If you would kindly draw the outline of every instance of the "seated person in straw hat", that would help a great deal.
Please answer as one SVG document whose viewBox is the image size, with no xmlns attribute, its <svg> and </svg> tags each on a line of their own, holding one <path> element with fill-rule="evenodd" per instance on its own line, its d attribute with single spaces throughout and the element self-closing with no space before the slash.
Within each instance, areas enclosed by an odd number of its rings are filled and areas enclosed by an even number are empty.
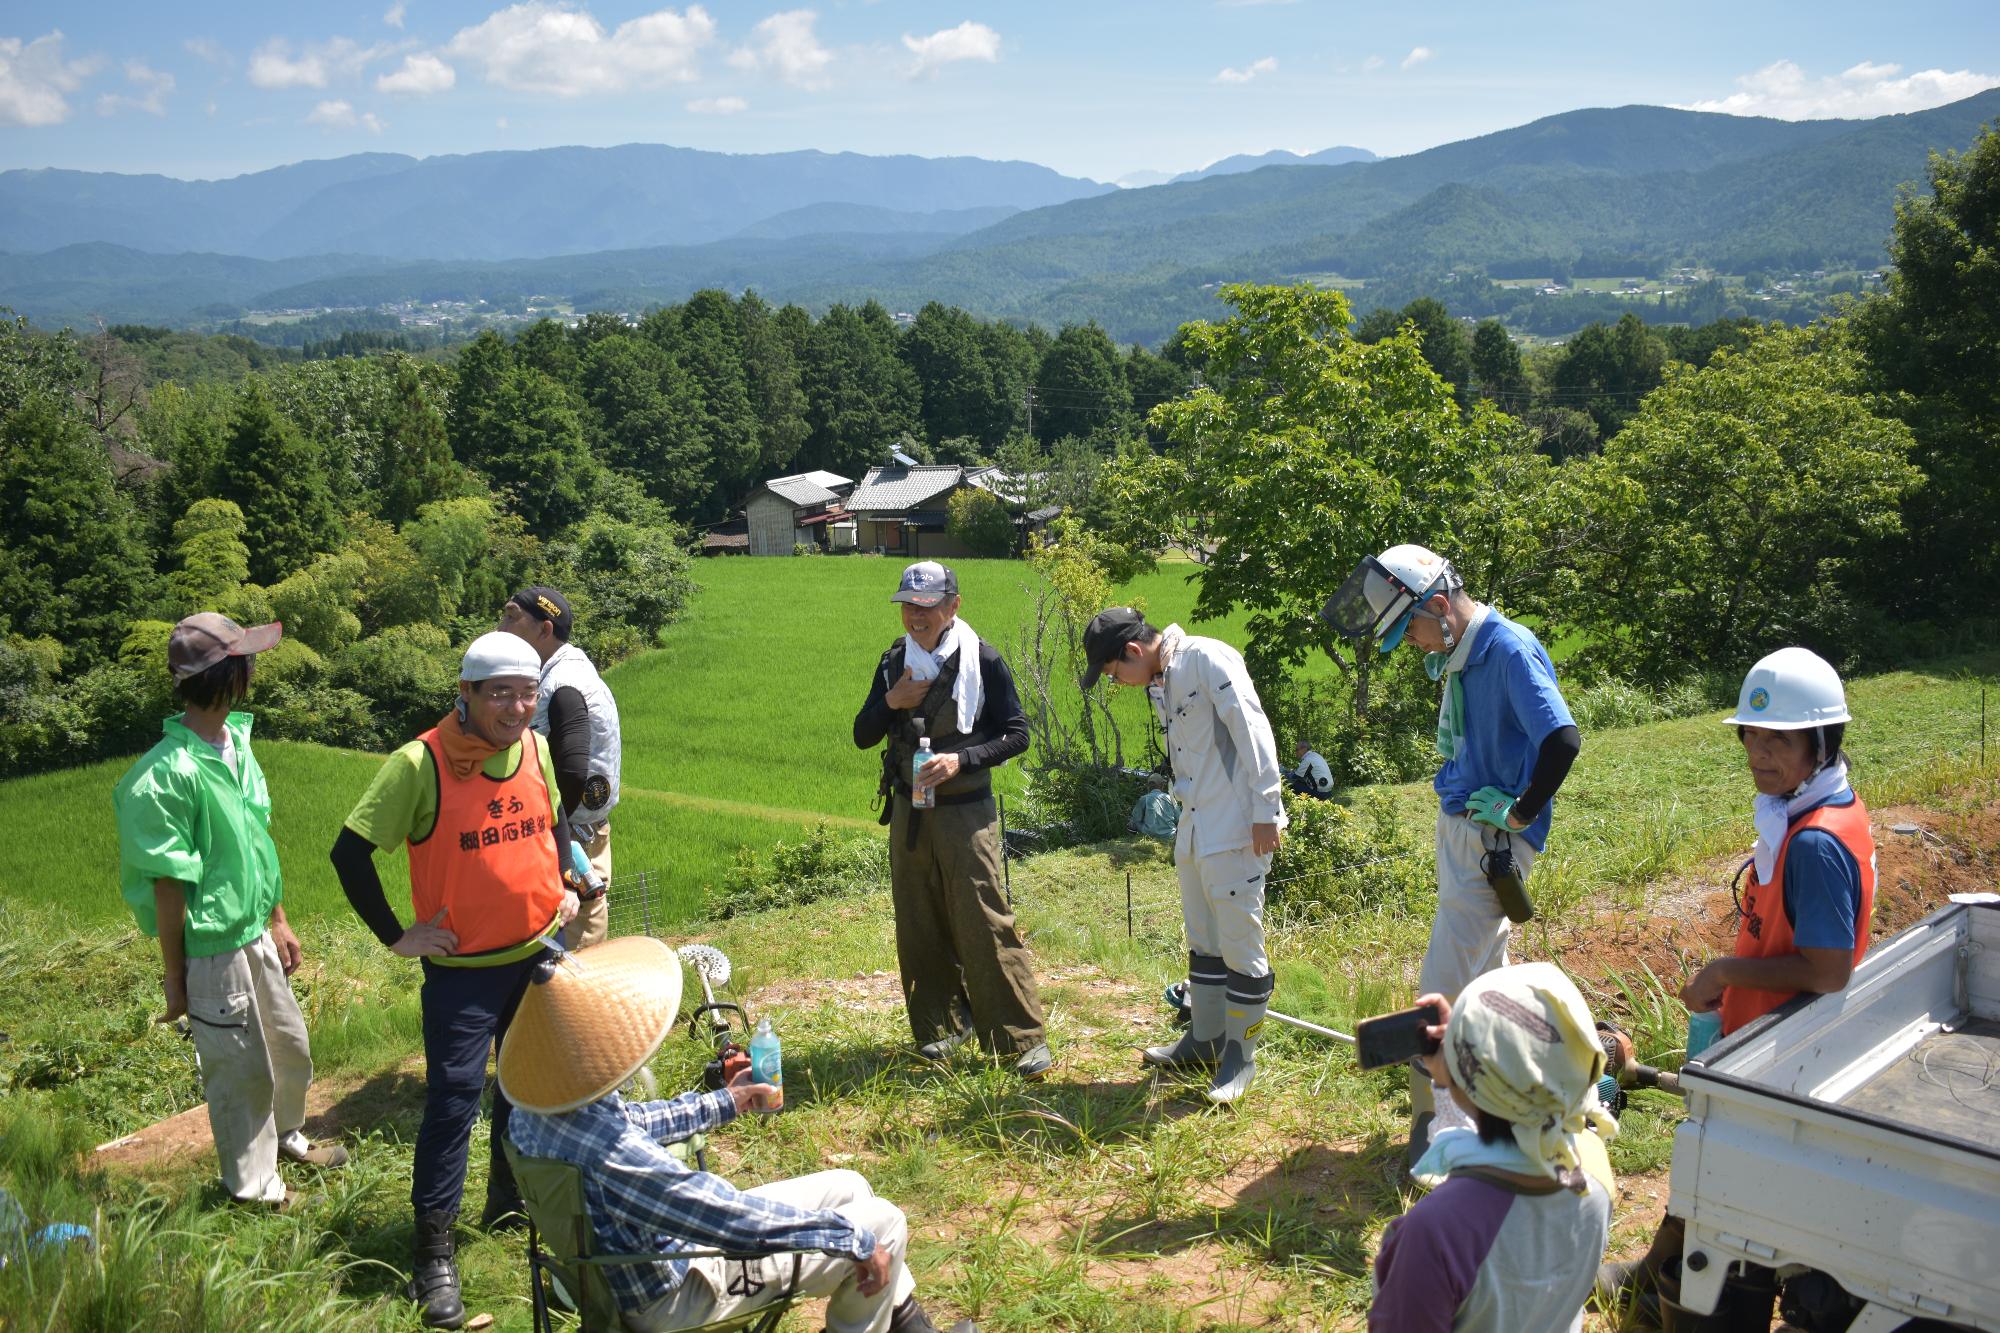
<svg viewBox="0 0 2000 1333">
<path fill-rule="evenodd" d="M 1605 1061 L 1591 1016 L 1573 983 L 1553 964 L 1531 963 L 1491 970 L 1470 981 L 1454 1004 L 1433 993 L 1420 999 L 1437 1003 L 1445 1021 L 1427 1031 L 1440 1048 L 1421 1062 L 1434 1084 L 1439 1125 L 1411 1175 L 1432 1191 L 1386 1229 L 1376 1261 L 1368 1329 L 1404 1333 L 1517 1333 L 1523 1330 L 1578 1330 L 1608 1237 L 1611 1173 L 1603 1142 L 1618 1129 L 1595 1095 Z"/>
<path fill-rule="evenodd" d="M 716 1175 L 691 1169 L 663 1146 L 723 1125 L 746 1110 L 777 1110 L 783 1090 L 739 1074 L 727 1088 L 655 1101 L 625 1102 L 617 1090 L 649 1061 L 670 1031 L 680 1005 L 682 972 L 675 952 L 658 939 L 633 935 L 545 962 L 538 970 L 501 1047 L 498 1082 L 515 1109 L 507 1132 L 519 1153 L 571 1162 L 582 1172 L 586 1207 L 602 1253 L 661 1253 L 660 1263 L 610 1266 L 606 1275 L 628 1328 L 649 1331 L 694 1328 L 768 1304 L 784 1294 L 793 1278 L 793 1252 L 805 1252 L 796 1272 L 800 1295 L 826 1296 L 828 1333 L 937 1333 L 917 1301 L 905 1260 L 908 1232 L 904 1215 L 851 1170 L 832 1170 L 741 1191 Z M 761 1261 L 673 1257 L 687 1247 L 766 1255 Z M 976 1333 L 968 1321 L 952 1333 Z"/>
</svg>

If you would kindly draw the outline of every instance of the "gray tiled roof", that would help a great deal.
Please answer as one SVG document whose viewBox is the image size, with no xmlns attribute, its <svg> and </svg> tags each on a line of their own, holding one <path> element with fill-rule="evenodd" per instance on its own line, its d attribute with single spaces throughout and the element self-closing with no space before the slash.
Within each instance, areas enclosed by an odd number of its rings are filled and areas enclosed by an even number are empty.
<svg viewBox="0 0 2000 1333">
<path fill-rule="evenodd" d="M 814 508 L 828 504 L 837 497 L 832 490 L 814 480 L 814 474 L 800 474 L 773 479 L 765 483 L 766 488 L 798 508 Z"/>
<path fill-rule="evenodd" d="M 851 488 L 854 484 L 853 479 L 825 470 L 814 470 L 800 475 L 805 480 L 830 491 L 838 492 L 843 488 Z"/>
<path fill-rule="evenodd" d="M 963 480 L 964 469 L 958 465 L 919 465 L 910 466 L 873 466 L 845 503 L 849 512 L 894 512 L 913 509 L 956 487 Z"/>
</svg>

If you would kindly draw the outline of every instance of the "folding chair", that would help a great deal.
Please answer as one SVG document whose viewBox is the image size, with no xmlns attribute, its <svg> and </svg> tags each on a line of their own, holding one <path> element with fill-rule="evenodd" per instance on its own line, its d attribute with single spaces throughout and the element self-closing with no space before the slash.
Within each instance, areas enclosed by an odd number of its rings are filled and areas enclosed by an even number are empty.
<svg viewBox="0 0 2000 1333">
<path fill-rule="evenodd" d="M 767 1256 L 741 1255 L 713 1250 L 683 1249 L 670 1254 L 602 1255 L 595 1253 L 596 1238 L 587 1214 L 581 1169 L 565 1161 L 521 1155 L 509 1141 L 502 1146 L 515 1175 L 529 1221 L 527 1242 L 535 1333 L 553 1333 L 547 1277 L 572 1297 L 583 1333 L 616 1333 L 624 1327 L 605 1274 L 609 1266 L 676 1259 L 715 1258 L 753 1261 Z M 773 1333 L 786 1310 L 798 1299 L 801 1256 L 793 1252 L 790 1278 L 776 1300 L 755 1310 L 701 1326 L 686 1333 Z"/>
</svg>

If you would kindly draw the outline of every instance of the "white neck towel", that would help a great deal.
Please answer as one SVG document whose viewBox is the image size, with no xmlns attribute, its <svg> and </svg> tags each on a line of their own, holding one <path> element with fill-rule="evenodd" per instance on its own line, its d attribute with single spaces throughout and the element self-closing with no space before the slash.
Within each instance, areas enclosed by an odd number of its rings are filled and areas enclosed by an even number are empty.
<svg viewBox="0 0 2000 1333">
<path fill-rule="evenodd" d="M 944 662 L 956 653 L 958 659 L 958 674 L 954 682 L 952 692 L 956 708 L 958 731 L 969 734 L 983 705 L 983 682 L 979 665 L 979 635 L 961 618 L 954 618 L 939 638 L 936 651 L 927 651 L 909 635 L 905 635 L 905 664 L 917 681 L 935 680 L 939 675 Z"/>
<path fill-rule="evenodd" d="M 1758 883 L 1769 884 L 1775 871 L 1776 860 L 1793 817 L 1848 790 L 1848 770 L 1844 760 L 1838 760 L 1817 773 L 1789 796 L 1768 796 L 1760 793 L 1754 800 L 1753 819 L 1757 834 L 1752 850 Z"/>
</svg>

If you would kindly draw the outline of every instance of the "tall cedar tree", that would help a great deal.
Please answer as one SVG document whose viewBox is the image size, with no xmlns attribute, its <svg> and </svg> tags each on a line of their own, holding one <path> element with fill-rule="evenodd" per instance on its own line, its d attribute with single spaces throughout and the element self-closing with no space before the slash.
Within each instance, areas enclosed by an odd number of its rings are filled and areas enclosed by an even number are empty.
<svg viewBox="0 0 2000 1333">
<path fill-rule="evenodd" d="M 1040 439 L 1051 442 L 1066 436 L 1088 436 L 1101 427 L 1121 425 L 1131 409 L 1132 401 L 1118 350 L 1098 324 L 1066 325 L 1042 360 L 1036 385 L 1035 432 Z"/>
<path fill-rule="evenodd" d="M 302 567 L 338 541 L 340 530 L 323 464 L 317 451 L 292 422 L 272 407 L 260 382 L 252 379 L 239 394 L 229 425 L 218 483 L 218 496 L 235 502 L 244 516 L 252 580 L 268 586 Z"/>
<path fill-rule="evenodd" d="M 813 328 L 808 344 L 806 379 L 813 429 L 802 463 L 807 469 L 825 469 L 859 479 L 871 463 L 880 463 L 901 437 L 921 431 L 917 379 L 897 356 L 894 325 L 880 305 L 872 301 L 859 310 L 835 304 Z"/>
<path fill-rule="evenodd" d="M 802 387 L 802 368 L 792 343 L 774 311 L 753 291 L 746 291 L 737 305 L 746 385 L 757 424 L 757 479 L 767 478 L 785 473 L 810 433 L 807 402 Z"/>
<path fill-rule="evenodd" d="M 84 669 L 112 656 L 136 611 L 153 588 L 149 557 L 130 503 L 115 485 L 107 455 L 78 416 L 49 394 L 31 393 L 19 398 L 0 422 L 0 533 L 0 586 L 6 587 L 6 628 L 27 638 L 49 637 L 64 645 L 70 670 Z"/>
<path fill-rule="evenodd" d="M 398 357 L 391 399 L 382 428 L 378 511 L 381 517 L 397 525 L 412 517 L 423 504 L 462 494 L 461 472 L 452 455 L 444 414 L 427 394 L 414 361 Z"/>
</svg>

